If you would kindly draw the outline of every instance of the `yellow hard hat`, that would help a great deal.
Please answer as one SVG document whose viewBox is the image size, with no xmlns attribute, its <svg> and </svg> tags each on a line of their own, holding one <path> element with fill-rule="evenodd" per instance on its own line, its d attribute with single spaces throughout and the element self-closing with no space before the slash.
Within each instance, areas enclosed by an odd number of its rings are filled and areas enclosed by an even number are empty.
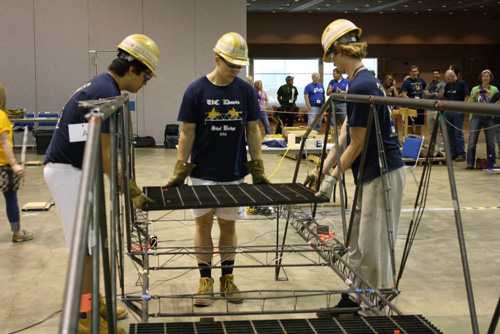
<svg viewBox="0 0 500 334">
<path fill-rule="evenodd" d="M 249 66 L 248 55 L 248 48 L 246 40 L 239 34 L 234 32 L 230 32 L 223 35 L 217 42 L 217 43 L 213 49 L 213 51 L 230 63 L 239 66 Z"/>
<path fill-rule="evenodd" d="M 350 32 L 357 31 L 357 36 L 361 36 L 362 32 L 362 29 L 358 27 L 348 20 L 344 19 L 339 19 L 332 22 L 327 26 L 322 35 L 321 42 L 324 50 L 323 61 L 326 62 L 333 62 L 328 56 L 330 49 L 334 42 L 338 41 L 342 36 L 346 35 Z M 343 44 L 346 44 L 350 41 L 347 41 Z"/>
<path fill-rule="evenodd" d="M 152 39 L 147 36 L 140 34 L 134 34 L 129 36 L 128 36 L 118 45 L 118 49 L 120 49 L 126 52 L 135 58 L 149 68 L 154 76 L 156 77 L 156 72 L 155 72 L 158 62 L 160 54 L 159 50 L 156 44 Z"/>
</svg>

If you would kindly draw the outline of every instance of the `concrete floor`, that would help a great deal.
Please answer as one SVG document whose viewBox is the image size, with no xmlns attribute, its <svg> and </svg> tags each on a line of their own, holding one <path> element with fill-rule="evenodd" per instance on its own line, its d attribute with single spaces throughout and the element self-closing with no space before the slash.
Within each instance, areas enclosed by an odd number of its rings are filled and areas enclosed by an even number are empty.
<svg viewBox="0 0 500 334">
<path fill-rule="evenodd" d="M 400 286 L 401 294 L 396 304 L 404 314 L 421 314 L 445 333 L 471 333 L 471 327 L 460 256 L 446 167 L 436 165 L 432 171 L 427 207 Z M 4 221 L 0 238 L 0 250 L 3 255 L 0 259 L 0 293 L 4 300 L 0 305 L 0 333 L 10 333 L 40 321 L 62 308 L 62 299 L 68 260 L 65 243 L 55 207 L 45 212 L 22 213 L 22 227 L 35 233 L 35 240 L 24 243 L 12 243 L 9 225 L 4 212 L 5 204 L 0 200 L 0 218 Z M 500 294 L 500 248 L 499 209 L 482 208 L 461 210 L 480 332 L 486 332 Z M 289 281 L 275 282 L 273 269 L 237 269 L 236 280 L 241 290 L 278 289 L 345 289 L 344 283 L 328 268 L 287 268 Z M 460 207 L 478 207 L 499 206 L 498 193 L 500 175 L 481 171 L 465 171 L 465 163 L 454 163 L 456 181 L 458 185 Z M 169 177 L 176 160 L 176 150 L 158 149 L 136 149 L 137 184 L 155 186 L 163 184 Z M 192 245 L 193 225 L 190 212 L 178 211 L 168 215 L 170 222 L 155 222 L 152 227 L 158 236 L 160 245 Z M 193 294 L 197 288 L 198 272 L 191 271 L 180 277 L 175 277 L 186 272 L 178 270 L 151 272 L 151 294 Z M 239 244 L 272 245 L 275 241 L 276 222 L 259 216 L 249 216 L 248 220 L 237 222 Z M 49 201 L 51 197 L 43 179 L 43 167 L 28 167 L 25 186 L 19 192 L 20 207 L 28 202 Z M 408 174 L 396 256 L 400 260 L 417 190 L 413 178 Z M 291 182 L 295 165 L 295 160 L 284 159 L 272 181 L 277 182 Z M 140 287 L 136 286 L 137 271 L 130 260 L 126 258 L 126 293 L 139 294 Z M 22 333 L 57 333 L 60 318 L 58 314 L 34 328 L 28 329 Z M 329 213 L 322 220 L 332 224 L 332 228 L 337 234 L 342 234 L 340 218 L 332 203 L 319 208 Z M 164 311 L 184 312 L 191 309 L 189 301 L 163 302 L 159 307 Z M 267 174 L 271 174 L 278 165 L 281 157 L 277 155 L 264 155 Z M 241 310 L 259 310 L 260 304 L 248 300 L 234 309 Z M 299 307 L 316 307 L 324 302 L 311 298 L 299 302 Z M 118 324 L 127 329 L 129 324 L 140 321 L 131 313 L 128 318 Z M 197 318 L 155 318 L 152 322 L 197 320 Z M 196 262 L 187 256 L 176 260 L 175 265 L 191 265 Z M 269 304 L 269 308 L 290 308 L 294 301 Z M 314 317 L 313 313 L 293 315 L 269 316 L 267 318 Z M 353 195 L 352 174 L 347 172 L 348 195 Z M 303 240 L 295 233 L 290 233 L 289 243 L 299 243 Z M 220 300 L 210 307 L 214 310 L 223 310 L 224 304 Z M 28 150 L 28 160 L 39 160 L 43 158 Z M 306 171 L 304 162 L 300 172 L 299 182 L 303 180 Z M 150 217 L 157 220 L 166 213 L 155 212 Z M 214 270 L 213 275 L 218 289 L 219 270 Z M 236 263 L 250 263 L 247 258 L 240 256 Z M 237 317 L 237 319 L 260 319 L 264 316 Z M 479 144 L 478 155 L 484 155 L 484 144 Z M 299 257 L 293 255 L 283 261 L 298 261 Z M 422 170 L 420 166 L 416 171 L 418 177 Z M 214 227 L 214 239 L 219 234 Z"/>
</svg>

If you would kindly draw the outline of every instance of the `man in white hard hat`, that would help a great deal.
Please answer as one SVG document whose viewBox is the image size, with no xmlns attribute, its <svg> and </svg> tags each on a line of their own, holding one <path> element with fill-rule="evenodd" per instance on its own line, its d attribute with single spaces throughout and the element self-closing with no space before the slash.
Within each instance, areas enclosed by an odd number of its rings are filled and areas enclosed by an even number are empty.
<svg viewBox="0 0 500 334">
<path fill-rule="evenodd" d="M 63 111 L 46 153 L 44 173 L 45 180 L 54 199 L 58 213 L 63 225 L 63 230 L 67 245 L 68 251 L 70 250 L 76 213 L 78 193 L 80 185 L 82 164 L 85 146 L 85 141 L 74 140 L 75 136 L 70 135 L 76 125 L 86 123 L 85 115 L 88 111 L 78 106 L 79 101 L 102 99 L 119 96 L 122 89 L 136 94 L 154 76 L 159 56 L 159 50 L 154 41 L 145 35 L 136 34 L 126 37 L 118 46 L 118 55 L 108 67 L 108 71 L 95 77 L 76 91 L 64 106 Z M 87 256 L 85 262 L 78 333 L 90 333 L 91 327 L 91 298 L 92 276 L 91 257 Z M 109 119 L 102 123 L 101 141 L 104 172 L 109 175 L 110 171 L 110 144 Z M 144 202 L 150 201 L 135 184 L 132 179 L 131 186 L 131 196 L 136 207 L 140 208 Z M 100 314 L 100 333 L 108 333 L 106 318 L 107 314 L 103 298 L 99 296 L 101 301 Z M 122 319 L 128 316 L 125 308 L 117 307 L 117 318 Z M 124 333 L 123 328 L 118 328 L 117 333 Z"/>
<path fill-rule="evenodd" d="M 347 103 L 347 118 L 342 127 L 340 138 L 340 147 L 348 146 L 340 152 L 341 170 L 336 166 L 337 152 L 333 148 L 329 153 L 324 163 L 324 180 L 317 195 L 331 196 L 333 187 L 337 181 L 339 173 L 352 168 L 356 180 L 364 184 L 356 208 L 352 212 L 354 218 L 348 254 L 348 263 L 374 288 L 379 289 L 392 287 L 395 279 L 392 274 L 388 236 L 388 227 L 386 223 L 386 210 L 384 204 L 384 192 L 379 161 L 375 125 L 372 123 L 362 178 L 359 181 L 360 160 L 366 134 L 370 105 L 362 103 Z M 324 50 L 323 61 L 335 63 L 341 73 L 347 73 L 350 79 L 349 94 L 358 94 L 374 96 L 384 96 L 381 85 L 377 83 L 377 79 L 364 67 L 361 60 L 366 56 L 367 43 L 360 41 L 361 29 L 348 20 L 339 19 L 331 23 L 323 32 L 322 43 Z M 376 105 L 375 108 L 379 118 L 384 149 L 388 167 L 388 179 L 390 186 L 391 198 L 390 202 L 392 227 L 392 240 L 395 244 L 399 223 L 406 174 L 400 151 L 399 139 L 394 127 L 393 120 L 386 105 Z M 357 296 L 344 294 L 336 307 L 357 307 L 360 303 Z M 332 167 L 336 167 L 330 175 L 329 171 Z"/>
<path fill-rule="evenodd" d="M 215 70 L 198 79 L 187 88 L 179 112 L 178 121 L 183 122 L 179 142 L 178 159 L 173 175 L 166 186 L 175 186 L 183 184 L 186 177 L 190 174 L 189 185 L 240 184 L 248 173 L 252 174 L 254 184 L 269 182 L 264 174 L 264 167 L 261 158 L 261 134 L 257 123 L 260 117 L 260 109 L 255 90 L 252 86 L 237 76 L 240 70 L 249 65 L 247 43 L 239 33 L 231 32 L 223 35 L 214 47 L 215 57 Z M 217 216 L 220 231 L 219 250 L 229 252 L 234 251 L 237 244 L 235 220 L 244 218 L 245 208 L 218 208 L 214 209 L 193 209 L 196 228 L 194 239 L 195 251 L 207 253 L 196 255 L 200 271 L 200 285 L 193 304 L 199 307 L 211 305 L 213 299 L 209 297 L 213 292 L 214 280 L 211 275 L 213 243 L 211 233 L 214 216 Z M 220 278 L 220 292 L 232 303 L 241 303 L 243 298 L 234 282 L 233 269 L 235 257 L 234 253 L 221 255 L 222 276 Z M 248 144 L 251 160 L 247 161 L 246 143 Z"/>
</svg>

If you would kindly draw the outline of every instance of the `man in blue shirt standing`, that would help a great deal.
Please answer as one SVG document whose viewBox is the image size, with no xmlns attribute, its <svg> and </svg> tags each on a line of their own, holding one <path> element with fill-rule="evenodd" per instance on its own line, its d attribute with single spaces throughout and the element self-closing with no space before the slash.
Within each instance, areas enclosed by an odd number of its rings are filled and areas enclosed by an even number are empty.
<svg viewBox="0 0 500 334">
<path fill-rule="evenodd" d="M 402 87 L 402 98 L 408 98 L 421 99 L 423 98 L 424 90 L 426 87 L 426 81 L 419 77 L 419 70 L 417 65 L 412 65 L 410 69 L 410 77 L 403 82 Z M 421 136 L 421 129 L 424 124 L 425 120 L 424 115 L 424 109 L 417 109 L 417 118 L 409 117 L 408 120 L 409 133 L 415 134 Z"/>
<path fill-rule="evenodd" d="M 465 148 L 464 136 L 462 131 L 464 120 L 464 114 L 455 112 L 446 111 L 445 115 L 447 122 L 447 127 L 448 133 L 452 156 L 452 159 L 458 162 L 464 162 L 466 157 Z M 458 69 L 455 67 L 454 71 L 450 69 L 446 71 L 445 76 L 446 85 L 444 91 L 444 98 L 450 101 L 460 101 L 465 102 L 468 100 L 470 91 L 467 83 L 463 80 L 458 78 L 457 75 Z"/>
<path fill-rule="evenodd" d="M 238 77 L 239 72 L 248 65 L 248 47 L 245 39 L 239 33 L 231 32 L 223 35 L 218 41 L 213 49 L 215 67 L 213 71 L 193 82 L 186 90 L 179 110 L 178 119 L 182 124 L 179 143 L 178 158 L 173 175 L 167 183 L 169 187 L 182 185 L 189 174 L 189 185 L 216 185 L 239 184 L 243 182 L 246 175 L 252 174 L 254 184 L 269 183 L 264 174 L 264 167 L 261 155 L 261 135 L 258 123 L 261 112 L 255 89 L 246 82 Z M 228 302 L 237 304 L 243 302 L 243 297 L 234 281 L 233 270 L 237 240 L 235 221 L 245 217 L 245 208 L 231 207 L 229 208 L 201 208 L 192 210 L 196 225 L 194 240 L 197 260 L 200 271 L 199 287 L 192 304 L 198 307 L 208 306 L 215 300 L 209 296 L 214 294 L 214 280 L 212 276 L 213 241 L 211 233 L 214 219 L 216 215 L 220 231 L 219 246 L 221 260 L 220 293 L 228 298 Z M 247 161 L 247 144 L 248 152 L 252 160 Z"/>
<path fill-rule="evenodd" d="M 305 88 L 304 92 L 304 96 L 306 104 L 308 111 L 308 125 L 310 126 L 315 118 L 319 112 L 324 103 L 324 88 L 320 81 L 320 77 L 319 73 L 315 72 L 312 75 L 312 83 L 309 83 Z M 321 127 L 322 119 L 320 118 L 319 122 L 315 126 L 314 130 L 319 132 Z"/>
<path fill-rule="evenodd" d="M 349 88 L 350 81 L 344 78 L 338 68 L 334 68 L 333 73 L 333 78 L 328 85 L 328 89 L 327 94 L 336 93 L 347 93 Z M 342 124 L 346 117 L 347 104 L 345 102 L 341 102 L 335 101 L 336 111 L 336 115 L 338 115 L 340 119 L 340 124 Z M 333 119 L 332 122 L 333 125 Z"/>
</svg>

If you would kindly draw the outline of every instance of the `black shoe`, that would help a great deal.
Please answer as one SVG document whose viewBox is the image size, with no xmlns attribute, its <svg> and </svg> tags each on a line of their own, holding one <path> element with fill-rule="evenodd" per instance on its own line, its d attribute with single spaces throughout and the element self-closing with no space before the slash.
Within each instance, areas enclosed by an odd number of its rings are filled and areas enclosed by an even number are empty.
<svg viewBox="0 0 500 334">
<path fill-rule="evenodd" d="M 467 165 L 466 168 L 466 170 L 473 170 L 474 168 L 475 167 L 471 165 Z"/>
<path fill-rule="evenodd" d="M 341 298 L 337 305 L 334 306 L 334 308 L 326 308 L 322 309 L 315 314 L 319 318 L 328 318 L 337 317 L 342 314 L 345 315 L 358 315 L 358 310 L 360 307 L 358 304 L 351 300 L 347 293 L 342 293 Z M 352 310 L 354 308 L 357 310 Z"/>
<path fill-rule="evenodd" d="M 461 155 L 457 157 L 453 160 L 456 162 L 461 162 L 465 161 L 465 157 Z"/>
</svg>

